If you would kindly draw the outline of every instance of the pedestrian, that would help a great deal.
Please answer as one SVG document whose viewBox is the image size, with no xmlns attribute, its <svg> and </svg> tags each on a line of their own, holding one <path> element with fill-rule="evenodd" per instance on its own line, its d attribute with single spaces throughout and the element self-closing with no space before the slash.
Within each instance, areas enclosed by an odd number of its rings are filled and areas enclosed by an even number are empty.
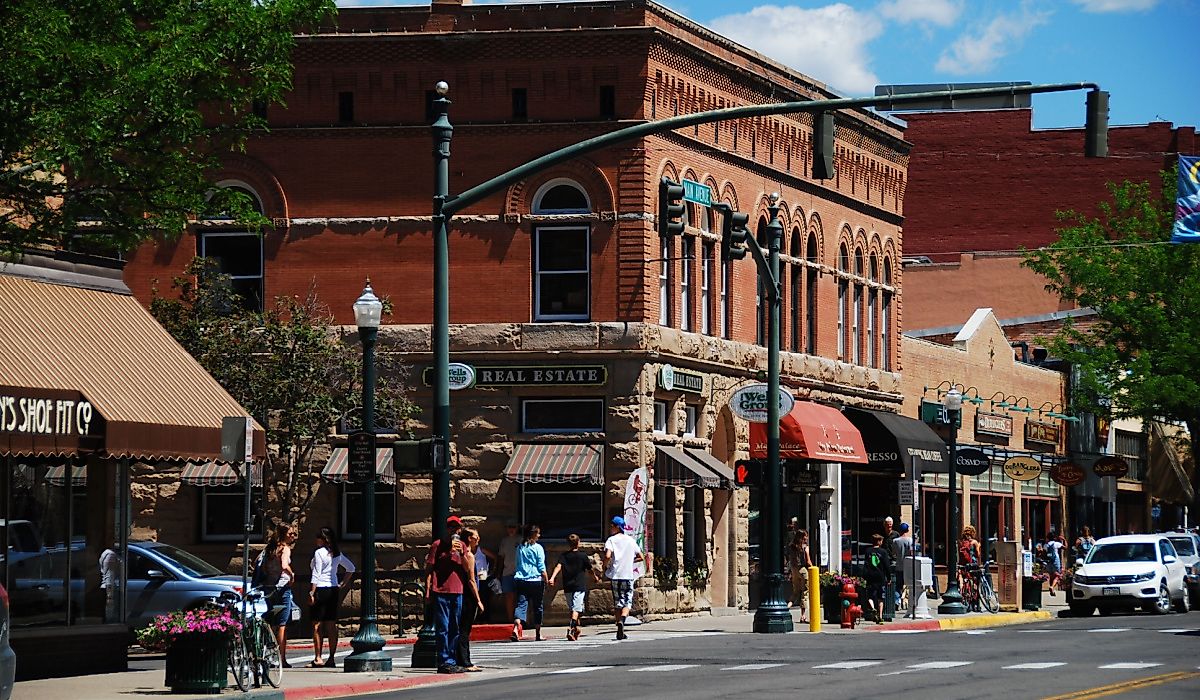
<svg viewBox="0 0 1200 700">
<path fill-rule="evenodd" d="M 894 519 L 890 516 L 886 516 L 883 523 L 884 530 L 883 535 L 886 544 L 890 545 L 891 540 L 899 536 L 899 535 L 894 529 Z"/>
<path fill-rule="evenodd" d="M 544 549 L 538 542 L 540 535 L 540 529 L 537 525 L 526 524 L 524 531 L 524 539 L 516 551 L 517 565 L 514 576 L 514 585 L 516 593 L 513 628 L 510 640 L 515 642 L 521 639 L 525 626 L 533 626 L 535 630 L 535 641 L 542 641 L 541 629 L 542 623 L 545 587 L 547 582 L 547 574 Z"/>
<path fill-rule="evenodd" d="M 261 581 L 264 589 L 269 592 L 266 600 L 270 609 L 279 608 L 278 614 L 267 619 L 268 623 L 273 627 L 284 668 L 290 668 L 286 653 L 287 645 L 286 632 L 294 603 L 291 586 L 295 576 L 291 561 L 292 549 L 298 537 L 298 530 L 294 525 L 280 524 L 269 538 L 256 566 L 255 578 Z"/>
<path fill-rule="evenodd" d="M 898 531 L 898 536 L 891 541 L 890 553 L 895 571 L 896 589 L 896 605 L 899 609 L 902 598 L 902 593 L 906 585 L 906 579 L 911 573 L 904 565 L 905 559 L 914 555 L 914 546 L 913 539 L 910 533 L 910 524 L 901 522 Z"/>
<path fill-rule="evenodd" d="M 99 558 L 98 562 L 101 579 L 100 586 L 105 594 L 105 603 L 104 622 L 119 622 L 117 612 L 121 586 L 121 561 L 119 544 L 115 543 L 110 547 L 104 549 Z"/>
<path fill-rule="evenodd" d="M 891 557 L 884 545 L 884 537 L 881 533 L 872 534 L 873 545 L 866 555 L 866 565 L 864 569 L 864 577 L 867 583 L 868 591 L 867 595 L 869 608 L 874 616 L 874 620 L 879 624 L 883 624 L 884 597 L 887 583 L 892 575 L 892 566 Z"/>
<path fill-rule="evenodd" d="M 455 659 L 456 664 L 468 672 L 479 672 L 483 670 L 472 662 L 470 648 L 470 635 L 476 616 L 484 611 L 481 581 L 479 577 L 478 561 L 487 561 L 486 555 L 479 546 L 480 537 L 477 531 L 464 527 L 459 534 L 466 546 L 463 555 L 464 570 L 468 572 L 477 572 L 475 576 L 463 590 L 462 610 L 459 627 L 458 652 Z M 485 581 L 487 569 L 485 564 L 483 575 Z"/>
<path fill-rule="evenodd" d="M 893 554 L 892 543 L 900 535 L 894 528 L 894 520 L 890 515 L 885 517 L 883 524 L 884 547 L 888 550 L 889 554 Z M 898 608 L 900 599 L 900 589 L 897 583 L 896 575 L 893 573 L 887 583 L 891 585 L 892 593 L 894 597 L 895 604 Z M 892 558 L 893 566 L 898 562 L 893 555 Z"/>
<path fill-rule="evenodd" d="M 792 605 L 801 607 L 801 622 L 808 622 L 808 597 L 809 577 L 808 570 L 812 563 L 809 548 L 809 536 L 806 529 L 797 529 L 794 534 L 792 539 L 788 546 L 787 556 L 791 572 L 792 592 Z"/>
<path fill-rule="evenodd" d="M 580 618 L 585 606 L 589 573 L 593 579 L 597 579 L 589 556 L 580 550 L 580 537 L 573 533 L 566 537 L 570 550 L 563 553 L 548 579 L 548 585 L 552 587 L 560 571 L 563 573 L 563 590 L 571 616 L 567 639 L 571 641 L 577 640 L 580 635 Z"/>
<path fill-rule="evenodd" d="M 459 534 L 463 521 L 457 516 L 452 515 L 447 518 L 445 525 L 446 536 L 433 542 L 426 559 L 426 594 L 434 606 L 438 661 L 437 673 L 442 674 L 456 674 L 466 672 L 458 663 L 457 655 L 460 641 L 460 626 L 464 588 L 470 580 L 465 560 L 466 547 Z"/>
<path fill-rule="evenodd" d="M 498 564 L 501 576 L 501 589 L 504 600 L 505 620 L 514 620 L 515 600 L 515 586 L 514 579 L 517 563 L 516 551 L 522 540 L 519 530 L 519 525 L 517 521 L 511 519 L 505 522 L 506 534 L 501 541 L 497 550 Z"/>
<path fill-rule="evenodd" d="M 1085 559 L 1095 544 L 1095 539 L 1092 535 L 1089 526 L 1084 526 L 1081 532 L 1081 536 L 1076 540 L 1075 545 L 1077 554 L 1077 558 Z"/>
<path fill-rule="evenodd" d="M 317 547 L 311 560 L 310 615 L 313 626 L 314 659 L 308 666 L 312 668 L 323 667 L 336 668 L 335 658 L 338 640 L 338 629 L 337 624 L 342 595 L 347 590 L 355 572 L 355 566 L 340 550 L 334 529 L 322 526 L 316 538 Z M 323 637 L 328 639 L 329 654 L 325 662 L 321 662 Z"/>
<path fill-rule="evenodd" d="M 1048 536 L 1045 546 L 1047 565 L 1049 594 L 1055 597 L 1055 587 L 1061 585 L 1062 567 L 1062 551 L 1065 545 L 1062 536 L 1052 531 Z"/>
<path fill-rule="evenodd" d="M 625 520 L 620 516 L 613 516 L 610 526 L 610 536 L 605 543 L 604 568 L 612 589 L 615 619 L 617 628 L 616 639 L 623 640 L 627 638 L 624 629 L 626 619 L 630 613 L 633 597 L 633 587 L 635 582 L 634 563 L 644 561 L 644 556 L 638 543 L 625 532 Z"/>
</svg>

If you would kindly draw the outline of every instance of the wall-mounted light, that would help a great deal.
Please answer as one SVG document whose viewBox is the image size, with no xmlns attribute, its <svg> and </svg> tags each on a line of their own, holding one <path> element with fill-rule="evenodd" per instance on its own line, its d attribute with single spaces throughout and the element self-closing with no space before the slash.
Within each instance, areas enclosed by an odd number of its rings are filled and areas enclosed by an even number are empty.
<svg viewBox="0 0 1200 700">
<path fill-rule="evenodd" d="M 998 391 L 988 400 L 989 406 L 993 409 L 997 408 L 1006 409 L 1011 405 L 1008 401 L 1009 398 L 1017 398 L 1014 396 L 1006 396 L 1003 391 Z M 997 397 L 1000 397 L 1000 401 L 996 401 Z"/>
<path fill-rule="evenodd" d="M 1030 414 L 1036 410 L 1031 406 L 1028 398 L 1024 397 L 1017 397 L 1006 409 L 1013 412 L 1021 412 L 1026 414 Z M 1022 407 L 1021 402 L 1025 402 Z"/>
<path fill-rule="evenodd" d="M 1055 403 L 1047 401 L 1042 404 L 1037 410 L 1038 413 L 1047 417 L 1054 418 L 1074 423 L 1079 422 L 1079 418 L 1075 416 L 1065 413 L 1065 407 L 1060 403 Z"/>
</svg>

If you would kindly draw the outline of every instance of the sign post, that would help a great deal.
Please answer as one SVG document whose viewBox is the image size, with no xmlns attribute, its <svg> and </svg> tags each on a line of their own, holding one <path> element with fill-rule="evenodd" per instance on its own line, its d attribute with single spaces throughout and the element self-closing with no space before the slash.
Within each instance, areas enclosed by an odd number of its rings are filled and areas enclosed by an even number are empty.
<svg viewBox="0 0 1200 700">
<path fill-rule="evenodd" d="M 349 480 L 353 483 L 363 483 L 374 482 L 376 478 L 376 437 L 374 433 L 369 431 L 358 431 L 348 435 L 348 472 Z"/>
</svg>

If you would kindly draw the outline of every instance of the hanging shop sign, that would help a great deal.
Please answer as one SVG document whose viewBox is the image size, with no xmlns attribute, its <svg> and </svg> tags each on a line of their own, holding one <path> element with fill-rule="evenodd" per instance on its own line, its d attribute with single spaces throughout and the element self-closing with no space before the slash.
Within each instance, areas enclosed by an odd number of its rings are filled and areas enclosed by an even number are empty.
<svg viewBox="0 0 1200 700">
<path fill-rule="evenodd" d="M 85 438 L 102 436 L 102 429 L 99 413 L 79 392 L 31 389 L 5 389 L 0 389 L 0 433 L 36 436 L 51 436 L 65 438 Z"/>
<path fill-rule="evenodd" d="M 532 365 L 530 366 L 479 366 L 474 368 L 474 387 L 523 386 L 599 386 L 607 383 L 607 368 L 601 365 Z M 433 368 L 429 367 L 422 372 L 423 381 L 427 386 L 431 385 Z M 452 369 L 451 377 L 455 376 Z"/>
<path fill-rule="evenodd" d="M 1043 445 L 1047 445 L 1054 446 L 1058 445 L 1060 437 L 1060 427 L 1058 424 L 1027 420 L 1024 427 L 1024 438 L 1026 443 L 1037 443 Z"/>
<path fill-rule="evenodd" d="M 1098 476 L 1103 477 L 1113 477 L 1120 478 L 1126 476 L 1129 471 L 1129 466 L 1127 462 L 1119 457 L 1113 456 L 1108 456 L 1100 458 L 1096 461 L 1092 468 L 1094 473 Z"/>
<path fill-rule="evenodd" d="M 704 375 L 674 368 L 669 364 L 663 364 L 659 372 L 659 387 L 665 391 L 678 391 L 699 394 L 703 393 Z"/>
<path fill-rule="evenodd" d="M 1083 482 L 1086 478 L 1086 474 L 1082 468 L 1075 464 L 1070 462 L 1063 462 L 1053 466 L 1050 471 L 1050 475 L 1052 480 L 1061 485 L 1069 487 L 1077 485 Z"/>
<path fill-rule="evenodd" d="M 734 414 L 743 419 L 752 422 L 765 423 L 768 419 L 768 386 L 764 384 L 754 384 L 743 387 L 735 392 L 730 399 L 730 407 Z M 781 419 L 790 413 L 795 404 L 795 399 L 787 389 L 780 386 L 777 399 L 779 403 L 779 415 Z"/>
<path fill-rule="evenodd" d="M 1007 416 L 987 413 L 977 413 L 975 417 L 976 421 L 975 429 L 977 433 L 988 435 L 1003 437 L 1011 437 L 1013 433 L 1013 420 L 1011 416 Z"/>
<path fill-rule="evenodd" d="M 990 467 L 990 459 L 983 451 L 975 448 L 961 448 L 956 450 L 955 457 L 955 470 L 959 475 L 978 476 L 988 471 Z"/>
<path fill-rule="evenodd" d="M 1041 464 L 1035 458 L 1027 456 L 1016 456 L 1010 458 L 1003 463 L 1003 470 L 1006 476 L 1015 481 L 1031 481 L 1036 479 L 1042 474 L 1043 468 Z"/>
</svg>

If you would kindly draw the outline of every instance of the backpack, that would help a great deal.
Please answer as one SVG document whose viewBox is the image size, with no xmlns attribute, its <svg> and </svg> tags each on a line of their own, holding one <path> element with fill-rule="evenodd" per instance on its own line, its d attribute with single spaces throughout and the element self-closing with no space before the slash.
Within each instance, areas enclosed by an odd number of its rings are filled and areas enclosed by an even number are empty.
<svg viewBox="0 0 1200 700">
<path fill-rule="evenodd" d="M 887 579 L 887 572 L 881 550 L 878 548 L 874 548 L 867 554 L 867 564 L 868 572 L 873 579 Z"/>
</svg>

